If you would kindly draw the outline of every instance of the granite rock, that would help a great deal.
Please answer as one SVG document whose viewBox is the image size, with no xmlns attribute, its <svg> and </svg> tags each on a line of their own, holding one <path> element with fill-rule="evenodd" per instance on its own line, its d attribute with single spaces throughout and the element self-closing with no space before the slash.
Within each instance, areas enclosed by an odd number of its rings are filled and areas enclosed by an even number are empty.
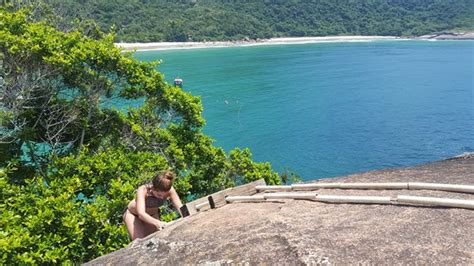
<svg viewBox="0 0 474 266">
<path fill-rule="evenodd" d="M 255 203 L 233 203 L 217 209 L 202 212 L 178 221 L 171 226 L 144 239 L 131 243 L 128 247 L 98 258 L 86 265 L 116 265 L 161 264 L 175 265 L 190 264 L 216 265 L 237 264 L 319 264 L 323 265 L 338 264 L 405 264 L 474 265 L 474 210 L 453 208 L 387 205 L 331 204 L 305 200 L 283 200 L 278 201 Z M 424 182 L 474 185 L 474 156 L 467 154 L 459 157 L 429 164 L 406 168 L 381 170 L 322 180 L 317 182 Z M 379 195 L 394 196 L 402 194 L 474 200 L 474 194 L 421 190 L 356 190 L 324 189 L 316 192 L 320 194 L 353 195 Z"/>
</svg>

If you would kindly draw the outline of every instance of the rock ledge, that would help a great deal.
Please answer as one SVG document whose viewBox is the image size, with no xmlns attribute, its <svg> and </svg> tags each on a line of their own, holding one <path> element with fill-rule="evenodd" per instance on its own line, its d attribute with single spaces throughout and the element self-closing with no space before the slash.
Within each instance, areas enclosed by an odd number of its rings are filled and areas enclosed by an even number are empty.
<svg viewBox="0 0 474 266">
<path fill-rule="evenodd" d="M 86 265 L 187 264 L 210 264 L 214 265 L 244 263 L 257 264 L 261 263 L 270 264 L 395 264 L 474 264 L 474 211 L 466 209 L 385 205 L 326 204 L 318 202 L 301 200 L 284 200 L 283 201 L 256 203 L 233 203 L 217 209 L 203 212 L 179 221 L 162 231 L 122 249 L 91 261 Z M 474 156 L 470 153 L 456 158 L 419 166 L 396 169 L 381 170 L 322 180 L 317 182 L 424 182 L 472 185 L 474 180 Z M 474 200 L 474 194 L 421 190 L 417 191 L 405 190 L 350 190 L 324 189 L 317 192 L 321 194 L 393 196 L 400 194 Z"/>
</svg>

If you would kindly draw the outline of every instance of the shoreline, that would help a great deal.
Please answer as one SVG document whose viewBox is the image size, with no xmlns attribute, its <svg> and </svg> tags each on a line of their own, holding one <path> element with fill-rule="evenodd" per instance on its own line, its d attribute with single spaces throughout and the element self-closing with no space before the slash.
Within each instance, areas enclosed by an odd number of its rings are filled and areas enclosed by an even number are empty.
<svg viewBox="0 0 474 266">
<path fill-rule="evenodd" d="M 115 45 L 125 51 L 149 51 L 164 50 L 187 49 L 218 48 L 229 47 L 241 47 L 254 46 L 273 45 L 296 44 L 319 43 L 351 42 L 364 42 L 388 40 L 410 40 L 407 38 L 403 38 L 392 36 L 328 36 L 324 37 L 290 37 L 276 38 L 252 40 L 226 41 L 195 42 L 161 42 L 139 43 L 115 43 Z"/>
<path fill-rule="evenodd" d="M 426 40 L 430 41 L 439 40 L 474 40 L 474 33 L 459 34 L 455 34 L 441 33 L 443 34 L 431 35 L 425 35 L 417 37 L 376 36 L 336 36 L 314 37 L 288 37 L 252 40 L 226 41 L 196 42 L 161 42 L 139 43 L 115 43 L 116 47 L 120 48 L 124 51 L 147 51 L 170 50 L 193 49 L 213 48 L 234 47 L 260 46 L 269 45 L 301 44 L 316 43 L 358 42 L 384 41 L 388 40 L 393 41 Z"/>
</svg>

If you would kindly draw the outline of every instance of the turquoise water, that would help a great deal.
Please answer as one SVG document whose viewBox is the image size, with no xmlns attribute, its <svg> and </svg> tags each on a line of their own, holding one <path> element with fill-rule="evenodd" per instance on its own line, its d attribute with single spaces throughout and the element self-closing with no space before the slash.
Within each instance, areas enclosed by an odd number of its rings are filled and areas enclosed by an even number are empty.
<svg viewBox="0 0 474 266">
<path fill-rule="evenodd" d="M 158 67 L 170 82 L 177 76 L 184 78 L 184 89 L 202 97 L 206 122 L 205 132 L 215 138 L 215 143 L 228 151 L 234 147 L 250 147 L 257 161 L 269 161 L 279 171 L 287 168 L 299 174 L 306 180 L 390 167 L 408 166 L 441 159 L 474 150 L 474 128 L 473 85 L 474 69 L 473 65 L 474 41 L 383 41 L 381 42 L 312 44 L 138 52 L 135 57 L 146 61 L 163 59 L 163 64 Z"/>
</svg>

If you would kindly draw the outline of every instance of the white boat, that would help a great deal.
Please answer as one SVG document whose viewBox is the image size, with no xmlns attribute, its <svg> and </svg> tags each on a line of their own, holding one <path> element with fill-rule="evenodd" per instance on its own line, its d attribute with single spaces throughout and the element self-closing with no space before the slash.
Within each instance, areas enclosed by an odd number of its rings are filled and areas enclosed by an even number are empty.
<svg viewBox="0 0 474 266">
<path fill-rule="evenodd" d="M 174 86 L 181 87 L 183 86 L 183 80 L 181 78 L 177 78 L 175 79 L 174 80 Z"/>
</svg>

